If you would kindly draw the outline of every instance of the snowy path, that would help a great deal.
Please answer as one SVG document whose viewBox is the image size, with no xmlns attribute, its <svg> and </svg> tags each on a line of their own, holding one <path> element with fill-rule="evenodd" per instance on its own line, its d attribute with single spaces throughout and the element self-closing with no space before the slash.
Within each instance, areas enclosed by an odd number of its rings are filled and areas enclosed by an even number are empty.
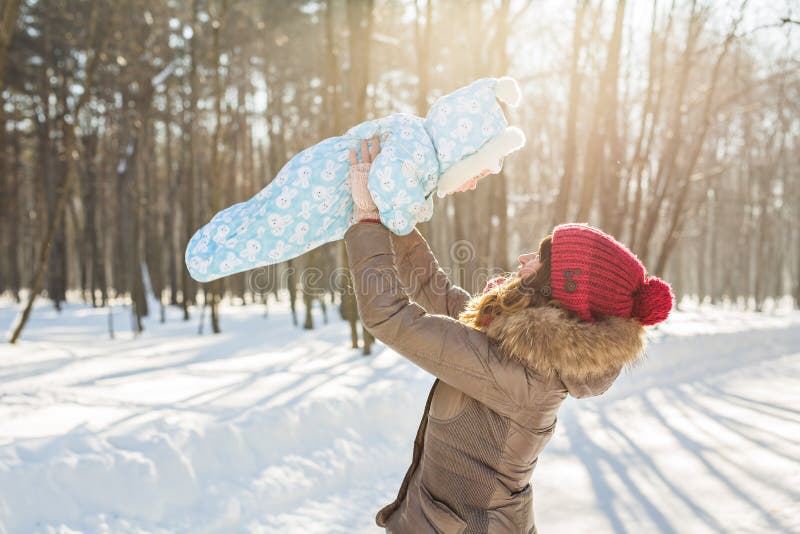
<svg viewBox="0 0 800 534">
<path fill-rule="evenodd" d="M 18 347 L 0 346 L 0 532 L 380 532 L 373 522 L 375 512 L 394 497 L 411 456 L 411 445 L 432 378 L 378 343 L 373 358 L 347 348 L 348 332 L 333 309 L 331 323 L 309 332 L 293 327 L 287 310 L 272 307 L 268 321 L 257 307 L 225 307 L 222 336 L 196 336 L 197 322 L 182 323 L 177 310 L 170 310 L 166 325 L 148 319 L 145 334 L 136 340 L 126 331 L 109 341 L 106 331 L 107 312 L 70 304 L 60 316 L 42 302 Z M 560 413 L 556 434 L 543 454 L 534 476 L 535 512 L 540 532 L 800 532 L 800 312 L 763 315 L 714 310 L 676 313 L 659 331 L 652 331 L 646 364 L 622 376 L 607 394 L 597 399 L 567 400 Z M 0 306 L 0 329 L 8 330 L 16 311 L 7 301 Z M 122 309 L 116 309 L 115 325 L 129 325 Z"/>
</svg>

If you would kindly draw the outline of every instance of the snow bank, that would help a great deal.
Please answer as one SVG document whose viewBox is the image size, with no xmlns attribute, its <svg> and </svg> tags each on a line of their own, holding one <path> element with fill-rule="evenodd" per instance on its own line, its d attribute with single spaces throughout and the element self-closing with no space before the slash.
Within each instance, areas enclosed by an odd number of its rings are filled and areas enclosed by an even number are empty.
<svg viewBox="0 0 800 534">
<path fill-rule="evenodd" d="M 107 311 L 69 304 L 61 315 L 40 302 L 20 345 L 0 348 L 0 532 L 376 532 L 374 513 L 394 497 L 410 460 L 412 440 L 433 378 L 378 343 L 371 358 L 348 346 L 349 333 L 339 318 L 310 332 L 294 327 L 285 306 L 271 306 L 267 320 L 259 308 L 228 306 L 222 312 L 224 334 L 197 336 L 197 323 L 181 321 L 177 310 L 170 310 L 165 325 L 149 319 L 144 335 L 136 338 L 122 328 L 130 325 L 123 307 L 115 307 L 116 340 L 107 339 Z M 558 430 L 534 474 L 536 518 L 542 531 L 769 531 L 800 529 L 796 438 L 800 431 L 800 313 L 783 311 L 763 315 L 698 307 L 679 313 L 652 333 L 645 365 L 622 376 L 607 394 L 597 399 L 567 401 L 560 415 Z M 8 302 L 0 304 L 0 326 L 11 325 L 16 309 Z"/>
</svg>

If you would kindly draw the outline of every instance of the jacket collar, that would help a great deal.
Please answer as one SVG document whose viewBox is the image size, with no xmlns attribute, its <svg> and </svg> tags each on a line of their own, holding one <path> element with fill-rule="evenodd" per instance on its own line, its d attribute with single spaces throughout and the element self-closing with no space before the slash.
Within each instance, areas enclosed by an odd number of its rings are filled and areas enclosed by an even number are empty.
<svg viewBox="0 0 800 534">
<path fill-rule="evenodd" d="M 589 323 L 573 317 L 566 310 L 550 306 L 524 308 L 516 313 L 494 317 L 490 323 L 483 327 L 483 331 L 499 345 L 503 354 L 519 361 L 536 372 L 548 376 L 555 371 L 571 395 L 576 398 L 599 395 L 609 388 L 624 366 L 638 362 L 645 343 L 645 329 L 636 319 L 611 316 Z"/>
</svg>

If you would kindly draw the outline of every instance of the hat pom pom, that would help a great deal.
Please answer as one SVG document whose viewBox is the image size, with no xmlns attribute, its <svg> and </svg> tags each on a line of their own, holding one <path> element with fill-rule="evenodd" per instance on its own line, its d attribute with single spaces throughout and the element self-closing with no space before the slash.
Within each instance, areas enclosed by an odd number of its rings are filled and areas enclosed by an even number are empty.
<svg viewBox="0 0 800 534">
<path fill-rule="evenodd" d="M 641 287 L 633 296 L 634 303 L 633 304 L 632 316 L 638 318 L 641 324 L 645 326 L 653 325 L 666 320 L 670 311 L 671 312 L 674 295 L 670 286 L 658 277 L 648 276 Z"/>
</svg>

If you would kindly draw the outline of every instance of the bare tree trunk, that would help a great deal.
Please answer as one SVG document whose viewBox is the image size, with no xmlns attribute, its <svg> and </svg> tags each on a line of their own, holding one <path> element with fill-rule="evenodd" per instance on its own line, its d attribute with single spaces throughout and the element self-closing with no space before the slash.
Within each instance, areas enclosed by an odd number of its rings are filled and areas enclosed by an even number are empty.
<svg viewBox="0 0 800 534">
<path fill-rule="evenodd" d="M 649 79 L 645 107 L 643 114 L 640 133 L 630 168 L 629 179 L 636 180 L 633 208 L 629 210 L 630 228 L 629 242 L 633 246 L 637 241 L 643 195 L 643 176 L 646 163 L 649 157 L 652 144 L 660 117 L 661 106 L 666 84 L 664 80 L 667 46 L 672 29 L 675 0 L 673 0 L 669 14 L 667 24 L 660 42 L 658 54 L 659 71 L 655 73 L 656 63 L 655 43 L 657 39 L 655 31 L 657 12 L 657 0 L 654 0 L 653 11 L 653 20 L 651 30 L 651 48 L 649 60 Z M 658 84 L 658 90 L 653 102 L 653 86 Z M 649 115 L 649 125 L 646 123 Z"/>
<path fill-rule="evenodd" d="M 228 7 L 228 0 L 222 0 L 221 6 L 212 24 L 212 48 L 214 56 L 214 107 L 216 121 L 212 139 L 211 156 L 211 185 L 209 195 L 210 217 L 221 209 L 221 169 L 219 148 L 222 126 L 222 84 L 220 70 L 220 32 L 226 16 Z M 222 283 L 219 279 L 206 285 L 210 300 L 211 316 L 211 325 L 213 333 L 217 334 L 221 332 L 219 324 L 218 307 L 222 294 Z"/>
<path fill-rule="evenodd" d="M 348 26 L 350 31 L 349 45 L 350 53 L 350 103 L 351 115 L 356 123 L 366 120 L 366 109 L 367 89 L 370 77 L 371 42 L 373 27 L 374 0 L 348 0 L 347 5 Z"/>
<path fill-rule="evenodd" d="M 4 258 L 0 258 L 0 293 L 11 287 L 6 278 L 6 273 L 11 273 L 11 265 L 15 260 L 17 250 L 10 247 L 11 237 L 16 230 L 15 220 L 13 211 L 16 203 L 12 198 L 11 191 L 16 185 L 15 178 L 8 170 L 6 162 L 6 148 L 8 144 L 4 109 L 5 100 L 0 92 L 0 247 L 8 252 Z"/>
<path fill-rule="evenodd" d="M 433 16 L 433 0 L 424 0 L 425 8 L 424 27 L 422 25 L 422 10 L 420 5 L 423 0 L 415 0 L 414 6 L 416 15 L 414 27 L 415 33 L 414 41 L 416 50 L 417 60 L 416 64 L 418 80 L 416 103 L 417 115 L 424 117 L 428 110 L 428 99 L 430 88 L 430 74 L 431 40 Z M 420 232 L 427 240 L 431 240 L 432 234 L 431 221 L 418 223 L 417 227 Z"/>
<path fill-rule="evenodd" d="M 605 68 L 599 84 L 598 93 L 592 120 L 589 139 L 587 146 L 583 169 L 583 185 L 580 197 L 580 203 L 576 217 L 578 221 L 588 221 L 590 213 L 594 203 L 595 193 L 598 185 L 604 182 L 607 172 L 606 166 L 602 163 L 604 158 L 603 149 L 607 142 L 605 135 L 611 134 L 615 136 L 615 132 L 603 132 L 612 121 L 616 121 L 615 117 L 609 118 L 610 114 L 616 115 L 616 102 L 617 94 L 616 87 L 619 69 L 619 58 L 622 39 L 623 24 L 626 0 L 617 0 L 614 29 L 607 48 L 607 56 Z"/>
<path fill-rule="evenodd" d="M 490 201 L 486 228 L 500 236 L 498 240 L 486 239 L 487 244 L 494 242 L 496 247 L 491 260 L 484 262 L 482 266 L 496 267 L 503 271 L 509 270 L 508 233 L 508 190 L 506 173 L 503 171 L 492 179 L 489 185 Z M 505 74 L 509 69 L 510 63 L 506 48 L 509 35 L 510 23 L 510 0 L 501 0 L 495 15 L 497 21 L 494 40 L 490 56 L 494 58 L 492 62 L 501 73 Z"/>
<path fill-rule="evenodd" d="M 10 241 L 14 226 L 3 219 L 12 217 L 12 210 L 16 211 L 15 203 L 8 202 L 6 206 L 2 205 L 3 197 L 10 198 L 9 192 L 16 187 L 16 181 L 14 186 L 5 184 L 12 179 L 6 165 L 6 122 L 5 101 L 3 97 L 5 73 L 9 48 L 17 21 L 20 0 L 5 0 L 2 7 L 0 23 L 0 174 L 0 208 L 2 212 L 0 216 L 0 226 L 8 232 L 8 237 L 6 241 Z M 11 258 L 16 258 L 15 250 L 11 248 Z M 4 289 L 6 284 L 0 281 L 0 292 Z M 14 260 L 10 258 L 8 268 L 9 272 Z M 0 234 L 0 239 L 4 238 Z"/>
<path fill-rule="evenodd" d="M 286 266 L 288 270 L 287 283 L 287 287 L 289 295 L 290 307 L 292 317 L 293 325 L 296 326 L 299 324 L 297 314 L 296 300 L 297 300 L 297 269 L 298 259 L 291 259 L 286 262 Z"/>
<path fill-rule="evenodd" d="M 718 84 L 720 71 L 723 62 L 728 53 L 736 33 L 738 26 L 744 15 L 743 11 L 747 1 L 744 1 L 739 16 L 734 22 L 723 44 L 722 50 L 718 56 L 711 73 L 710 86 L 707 92 L 702 116 L 703 120 L 700 131 L 693 141 L 693 150 L 686 166 L 683 170 L 680 190 L 672 212 L 672 220 L 655 267 L 654 272 L 659 274 L 663 272 L 669 255 L 673 249 L 688 218 L 687 213 L 683 208 L 691 186 L 693 173 L 700 156 L 712 118 L 712 110 L 716 88 Z"/>
<path fill-rule="evenodd" d="M 12 292 L 15 302 L 20 303 L 19 292 L 22 286 L 21 268 L 20 229 L 24 227 L 20 222 L 22 212 L 26 212 L 21 193 L 22 185 L 20 169 L 21 165 L 20 156 L 21 149 L 20 144 L 20 137 L 12 127 L 12 142 L 10 143 L 12 151 L 12 157 L 3 174 L 8 176 L 10 183 L 7 193 L 8 197 L 8 209 L 5 215 L 9 223 L 5 226 L 8 231 L 8 238 L 7 245 L 10 252 L 8 256 L 8 270 L 6 280 L 6 288 Z"/>
<path fill-rule="evenodd" d="M 671 115 L 673 120 L 668 131 L 668 137 L 659 161 L 655 181 L 651 187 L 652 193 L 645 212 L 641 231 L 633 248 L 643 262 L 648 264 L 650 243 L 661 213 L 667 190 L 673 175 L 682 139 L 684 108 L 684 100 L 690 72 L 693 63 L 693 56 L 699 35 L 703 26 L 702 16 L 696 12 L 696 0 L 692 1 L 692 10 L 689 22 L 684 50 L 674 96 L 674 102 Z"/>
<path fill-rule="evenodd" d="M 620 54 L 625 8 L 625 0 L 620 0 L 617 5 L 614 33 L 612 37 L 612 42 L 616 41 L 613 48 L 612 64 L 613 72 L 609 74 L 608 93 L 608 100 L 605 111 L 605 122 L 603 135 L 608 154 L 601 178 L 600 212 L 601 224 L 616 236 L 621 228 L 621 214 L 618 198 L 621 187 L 621 161 L 623 157 L 620 145 L 618 126 L 618 84 L 620 65 Z"/>
<path fill-rule="evenodd" d="M 88 100 L 91 87 L 91 83 L 102 52 L 102 40 L 99 36 L 97 20 L 97 3 L 93 1 L 88 25 L 90 38 L 88 42 L 93 44 L 94 54 L 88 59 L 81 95 L 74 107 L 70 112 L 69 127 L 64 130 L 64 143 L 66 158 L 66 175 L 59 191 L 42 245 L 32 280 L 28 302 L 21 315 L 9 341 L 13 344 L 18 340 L 29 318 L 35 300 L 42 287 L 44 273 L 57 224 L 63 215 L 71 190 L 72 184 L 77 178 L 77 149 L 75 141 L 75 125 L 82 109 Z M 65 122 L 67 109 L 64 113 Z"/>
<path fill-rule="evenodd" d="M 93 131 L 84 138 L 86 161 L 85 183 L 83 188 L 84 196 L 85 223 L 84 228 L 84 253 L 87 258 L 88 278 L 87 285 L 90 292 L 90 300 L 93 307 L 97 307 L 96 295 L 101 277 L 101 244 L 97 229 L 97 223 L 98 185 L 96 163 L 97 150 L 99 142 L 97 132 Z"/>
<path fill-rule="evenodd" d="M 123 273 L 122 288 L 130 293 L 134 332 L 137 334 L 143 331 L 142 317 L 147 316 L 146 299 L 143 284 L 143 278 L 140 244 L 139 189 L 137 185 L 137 174 L 139 159 L 139 147 L 147 142 L 142 133 L 142 120 L 129 120 L 127 137 L 117 167 L 117 175 L 119 187 L 119 215 L 120 219 L 119 240 L 119 248 Z"/>
<path fill-rule="evenodd" d="M 328 119 L 326 136 L 331 136 L 340 135 L 341 123 L 340 112 L 341 114 L 341 101 L 342 91 L 339 80 L 339 62 L 336 48 L 335 33 L 336 23 L 334 19 L 334 0 L 326 0 L 325 23 L 326 53 L 326 71 L 328 94 L 328 98 L 326 100 L 329 120 Z"/>
<path fill-rule="evenodd" d="M 576 18 L 573 30 L 572 47 L 573 51 L 570 72 L 570 87 L 564 157 L 564 167 L 559 190 L 554 209 L 553 226 L 566 222 L 568 215 L 568 202 L 571 196 L 577 156 L 576 149 L 576 127 L 580 97 L 582 78 L 579 68 L 580 56 L 583 45 L 582 35 L 584 18 L 589 0 L 577 0 L 576 5 Z"/>
<path fill-rule="evenodd" d="M 190 62 L 189 71 L 190 86 L 188 122 L 183 133 L 184 141 L 183 152 L 187 154 L 185 170 L 185 201 L 184 242 L 188 243 L 192 236 L 195 228 L 194 214 L 195 202 L 195 188 L 196 178 L 195 151 L 197 115 L 198 105 L 197 42 L 198 37 L 197 24 L 200 0 L 192 0 L 192 17 L 190 25 L 193 32 L 189 47 Z M 184 322 L 189 320 L 188 305 L 196 300 L 196 286 L 185 267 L 181 269 L 182 275 L 182 305 Z"/>
<path fill-rule="evenodd" d="M 336 48 L 334 10 L 334 0 L 327 0 L 325 18 L 327 84 L 328 88 L 327 108 L 329 112 L 329 135 L 339 135 L 341 126 L 340 109 L 342 92 L 339 81 L 339 62 Z M 352 281 L 345 244 L 342 240 L 338 245 L 338 252 L 345 270 L 345 286 L 342 290 L 340 308 L 340 314 L 342 318 L 348 321 L 351 337 L 351 348 L 358 348 L 357 311 L 357 306 L 352 290 Z"/>
<path fill-rule="evenodd" d="M 9 47 L 11 43 L 19 12 L 20 0 L 4 0 L 2 7 L 0 22 L 0 94 L 4 89 L 4 77 L 5 73 Z"/>
<path fill-rule="evenodd" d="M 797 272 L 800 273 L 800 231 L 797 229 L 800 228 L 800 220 L 798 220 L 795 225 L 796 243 L 796 262 Z M 800 308 L 800 276 L 796 276 L 794 279 L 794 286 L 793 290 L 794 302 L 795 308 Z M 797 219 L 800 219 L 798 216 Z"/>
<path fill-rule="evenodd" d="M 422 18 L 421 7 L 420 5 L 423 0 L 415 0 L 415 9 L 416 15 L 414 28 L 415 30 L 415 46 L 417 54 L 417 61 L 416 65 L 417 69 L 418 83 L 416 101 L 417 114 L 423 118 L 428 110 L 428 97 L 430 81 L 430 62 L 433 4 L 431 0 L 424 0 L 425 8 L 425 13 L 424 17 L 425 23 L 423 28 L 421 22 Z"/>
<path fill-rule="evenodd" d="M 349 95 L 351 114 L 355 123 L 366 120 L 366 107 L 367 89 L 370 77 L 371 43 L 373 24 L 374 0 L 348 0 L 347 7 L 348 26 L 350 31 L 349 45 L 350 57 L 350 90 Z M 358 347 L 358 333 L 355 322 L 358 318 L 358 312 L 354 294 L 352 290 L 346 290 L 342 298 L 342 314 L 350 322 L 351 336 L 354 348 Z M 364 337 L 364 354 L 369 354 L 371 339 Z M 352 286 L 351 274 L 347 271 L 348 287 Z M 342 242 L 343 255 L 346 263 L 347 255 Z"/>
<path fill-rule="evenodd" d="M 165 265 L 166 277 L 169 287 L 169 296 L 167 300 L 169 304 L 174 306 L 178 304 L 177 294 L 178 284 L 177 260 L 176 231 L 176 218 L 175 214 L 176 202 L 176 191 L 179 181 L 176 176 L 173 160 L 173 139 L 171 119 L 167 116 L 164 121 L 165 133 L 165 178 L 167 189 L 167 201 L 163 208 L 163 220 L 166 243 Z M 169 94 L 169 88 L 166 93 Z"/>
</svg>

